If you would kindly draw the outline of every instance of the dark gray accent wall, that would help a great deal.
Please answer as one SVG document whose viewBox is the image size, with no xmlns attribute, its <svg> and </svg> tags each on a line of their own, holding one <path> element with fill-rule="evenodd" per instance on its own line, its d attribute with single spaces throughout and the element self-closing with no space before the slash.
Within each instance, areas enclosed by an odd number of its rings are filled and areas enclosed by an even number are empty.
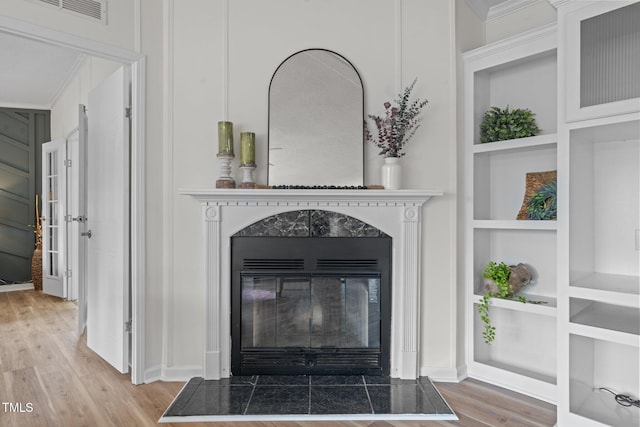
<svg viewBox="0 0 640 427">
<path fill-rule="evenodd" d="M 35 209 L 35 194 L 41 194 L 41 144 L 50 140 L 50 111 L 6 108 L 0 108 L 0 284 L 31 281 L 31 258 L 35 243 L 33 226 L 36 220 Z"/>
</svg>

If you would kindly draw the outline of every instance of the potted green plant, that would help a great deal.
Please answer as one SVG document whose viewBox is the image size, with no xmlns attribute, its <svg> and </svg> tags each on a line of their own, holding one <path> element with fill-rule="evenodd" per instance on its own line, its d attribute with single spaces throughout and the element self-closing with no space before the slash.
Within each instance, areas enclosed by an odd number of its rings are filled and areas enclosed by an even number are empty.
<svg viewBox="0 0 640 427">
<path fill-rule="evenodd" d="M 531 282 L 532 276 L 525 264 L 520 263 L 516 265 L 509 266 L 503 262 L 497 263 L 493 261 L 489 261 L 484 270 L 482 275 L 485 280 L 485 294 L 477 308 L 480 317 L 484 324 L 484 328 L 482 336 L 486 344 L 490 344 L 494 341 L 496 328 L 491 323 L 489 312 L 489 305 L 491 298 L 513 299 L 525 303 L 541 303 L 536 301 L 529 301 L 522 295 L 516 296 L 520 289 Z"/>
<path fill-rule="evenodd" d="M 508 106 L 504 109 L 494 106 L 485 112 L 480 128 L 481 143 L 486 143 L 527 137 L 537 135 L 540 131 L 535 119 L 535 114 L 528 109 L 512 109 Z"/>
</svg>

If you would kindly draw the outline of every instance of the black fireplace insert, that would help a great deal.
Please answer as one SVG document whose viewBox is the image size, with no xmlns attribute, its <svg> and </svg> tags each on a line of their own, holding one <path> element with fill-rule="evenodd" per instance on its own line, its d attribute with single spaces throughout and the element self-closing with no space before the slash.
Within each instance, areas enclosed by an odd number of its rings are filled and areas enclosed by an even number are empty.
<svg viewBox="0 0 640 427">
<path fill-rule="evenodd" d="M 251 237 L 237 235 L 231 238 L 232 268 L 232 352 L 231 367 L 233 375 L 274 374 L 345 374 L 388 375 L 390 363 L 389 353 L 391 308 L 390 294 L 391 238 L 385 235 L 373 237 Z"/>
</svg>

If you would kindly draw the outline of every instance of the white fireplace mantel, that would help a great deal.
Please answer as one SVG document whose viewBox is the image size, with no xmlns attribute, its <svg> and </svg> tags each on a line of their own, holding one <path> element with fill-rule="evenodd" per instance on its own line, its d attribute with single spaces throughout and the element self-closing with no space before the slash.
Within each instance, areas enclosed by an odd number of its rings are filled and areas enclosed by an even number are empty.
<svg viewBox="0 0 640 427">
<path fill-rule="evenodd" d="M 201 203 L 204 234 L 205 269 L 204 273 L 205 299 L 205 332 L 204 377 L 209 380 L 230 377 L 231 336 L 230 321 L 231 299 L 230 294 L 231 270 L 230 237 L 245 227 L 269 216 L 288 211 L 307 209 L 319 209 L 337 212 L 357 218 L 381 230 L 392 237 L 392 262 L 391 377 L 413 379 L 418 377 L 419 345 L 419 313 L 421 265 L 420 249 L 421 239 L 422 206 L 432 197 L 443 195 L 442 191 L 436 190 L 310 190 L 180 189 L 180 194 L 193 197 Z"/>
</svg>

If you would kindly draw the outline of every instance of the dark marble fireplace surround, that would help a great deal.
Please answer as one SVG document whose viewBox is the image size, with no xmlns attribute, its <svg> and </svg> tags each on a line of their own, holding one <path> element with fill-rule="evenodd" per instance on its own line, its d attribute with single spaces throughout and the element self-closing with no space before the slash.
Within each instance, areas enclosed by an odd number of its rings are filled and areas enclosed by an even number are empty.
<svg viewBox="0 0 640 427">
<path fill-rule="evenodd" d="M 342 374 L 389 375 L 390 357 L 390 298 L 391 238 L 377 228 L 350 216 L 326 210 L 310 209 L 278 213 L 248 226 L 231 236 L 232 284 L 232 343 L 231 366 L 233 375 L 274 374 Z"/>
</svg>

